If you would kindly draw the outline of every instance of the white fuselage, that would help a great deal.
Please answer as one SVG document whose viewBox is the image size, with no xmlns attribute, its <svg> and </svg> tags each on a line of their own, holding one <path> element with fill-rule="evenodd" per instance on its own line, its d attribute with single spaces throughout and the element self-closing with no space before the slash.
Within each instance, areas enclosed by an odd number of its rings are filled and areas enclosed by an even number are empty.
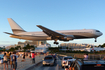
<svg viewBox="0 0 105 70">
<path fill-rule="evenodd" d="M 96 38 L 100 36 L 103 34 L 100 31 L 94 29 L 82 29 L 82 30 L 61 30 L 61 31 L 59 30 L 59 31 L 55 31 L 66 35 L 73 35 L 74 36 L 74 39 L 84 39 L 84 38 Z M 13 38 L 25 39 L 25 40 L 33 40 L 33 41 L 39 41 L 39 40 L 54 40 L 46 34 L 44 32 L 21 32 L 21 33 L 17 33 L 17 35 L 21 35 L 21 36 L 14 36 L 12 35 L 10 37 L 13 37 Z M 26 36 L 24 36 L 25 34 Z M 23 36 L 22 35 L 23 35 Z"/>
</svg>

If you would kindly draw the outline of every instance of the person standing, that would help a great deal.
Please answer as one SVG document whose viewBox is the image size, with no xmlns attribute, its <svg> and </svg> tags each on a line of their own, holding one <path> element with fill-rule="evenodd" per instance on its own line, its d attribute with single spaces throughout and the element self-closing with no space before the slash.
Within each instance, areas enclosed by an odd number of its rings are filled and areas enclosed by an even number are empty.
<svg viewBox="0 0 105 70">
<path fill-rule="evenodd" d="M 1 61 L 1 56 L 0 59 Z"/>
<path fill-rule="evenodd" d="M 12 70 L 12 61 L 13 61 L 11 53 L 10 54 L 10 64 Z"/>
<path fill-rule="evenodd" d="M 10 63 L 10 54 L 7 50 L 6 57 L 7 55 L 7 63 L 11 64 Z"/>
<path fill-rule="evenodd" d="M 6 69 L 6 65 L 7 66 L 7 70 L 8 70 L 8 60 L 5 52 L 4 54 L 3 58 L 4 56 L 3 62 L 4 60 L 4 70 Z"/>
<path fill-rule="evenodd" d="M 22 57 L 22 53 L 20 53 L 20 57 Z"/>
<path fill-rule="evenodd" d="M 13 52 L 12 59 L 13 70 L 16 70 L 17 66 L 17 61 L 18 55 L 17 57 L 16 52 Z"/>
<path fill-rule="evenodd" d="M 32 59 L 32 63 L 35 63 L 35 57 L 36 55 L 33 51 L 31 55 Z"/>
<path fill-rule="evenodd" d="M 30 54 L 29 52 L 28 57 L 31 58 L 31 53 Z"/>
<path fill-rule="evenodd" d="M 23 55 L 23 61 L 25 61 L 25 52 Z"/>
<path fill-rule="evenodd" d="M 84 60 L 86 58 L 86 54 L 84 54 Z"/>
<path fill-rule="evenodd" d="M 84 56 L 84 60 L 88 60 L 88 54 L 85 54 Z"/>
</svg>

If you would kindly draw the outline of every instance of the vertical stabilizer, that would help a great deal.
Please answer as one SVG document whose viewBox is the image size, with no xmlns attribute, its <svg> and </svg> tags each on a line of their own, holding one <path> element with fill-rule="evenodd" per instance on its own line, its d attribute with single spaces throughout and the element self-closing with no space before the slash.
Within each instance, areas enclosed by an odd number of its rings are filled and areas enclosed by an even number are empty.
<svg viewBox="0 0 105 70">
<path fill-rule="evenodd" d="M 14 34 L 20 33 L 23 32 L 27 32 L 23 30 L 12 18 L 7 18 L 11 28 Z"/>
</svg>

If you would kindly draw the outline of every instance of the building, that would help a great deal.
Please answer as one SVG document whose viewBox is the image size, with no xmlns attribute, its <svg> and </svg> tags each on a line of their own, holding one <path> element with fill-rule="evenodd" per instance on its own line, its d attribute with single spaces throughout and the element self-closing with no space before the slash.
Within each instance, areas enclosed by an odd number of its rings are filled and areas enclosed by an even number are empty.
<svg viewBox="0 0 105 70">
<path fill-rule="evenodd" d="M 46 44 L 46 41 L 26 41 L 24 42 L 18 42 L 18 44 L 12 45 L 5 47 L 6 49 L 10 49 L 12 46 L 13 48 L 17 46 L 21 46 L 21 48 L 25 47 L 27 44 L 35 46 L 37 46 L 41 45 L 42 42 L 45 44 Z"/>
<path fill-rule="evenodd" d="M 15 45 L 12 45 L 5 47 L 8 51 L 11 47 L 15 48 L 17 46 Z"/>
<path fill-rule="evenodd" d="M 87 44 L 83 44 L 71 43 L 61 43 L 60 46 L 62 49 L 82 49 L 92 47 L 94 45 Z"/>
<path fill-rule="evenodd" d="M 41 45 L 42 42 L 45 44 L 46 44 L 46 41 L 24 41 L 26 42 L 18 42 L 17 46 L 25 47 L 27 44 L 37 46 Z"/>
</svg>

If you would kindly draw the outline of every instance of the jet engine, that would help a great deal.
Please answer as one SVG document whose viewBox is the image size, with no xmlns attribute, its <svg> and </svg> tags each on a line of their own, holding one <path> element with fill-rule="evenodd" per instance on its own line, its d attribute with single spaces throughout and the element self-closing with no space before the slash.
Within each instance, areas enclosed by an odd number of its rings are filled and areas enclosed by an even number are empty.
<svg viewBox="0 0 105 70">
<path fill-rule="evenodd" d="M 65 37 L 60 38 L 60 40 L 65 41 L 73 40 L 74 38 L 74 36 L 72 35 L 68 35 Z"/>
</svg>

